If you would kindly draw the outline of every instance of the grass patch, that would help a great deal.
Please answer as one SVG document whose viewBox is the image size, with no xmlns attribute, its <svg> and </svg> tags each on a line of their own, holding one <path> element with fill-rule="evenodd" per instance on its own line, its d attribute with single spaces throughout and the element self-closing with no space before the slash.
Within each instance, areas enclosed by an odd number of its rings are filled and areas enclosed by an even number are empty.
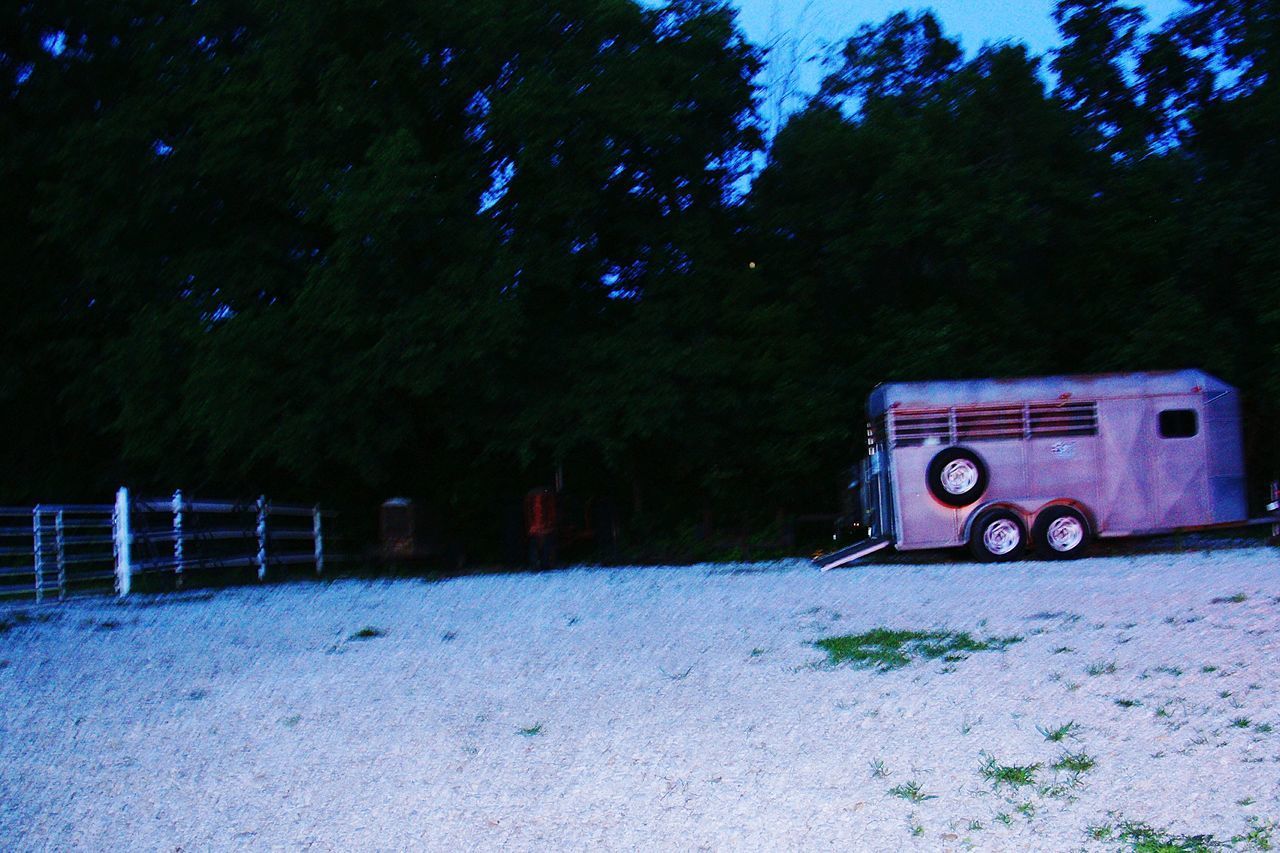
<svg viewBox="0 0 1280 853">
<path fill-rule="evenodd" d="M 1085 670 L 1086 674 L 1090 676 L 1098 676 L 1106 674 L 1114 674 L 1117 670 L 1116 663 L 1108 661 L 1099 661 L 1088 665 Z"/>
<path fill-rule="evenodd" d="M 1027 765 L 1003 765 L 997 762 L 994 756 L 986 755 L 984 762 L 979 771 L 981 775 L 997 789 L 1002 785 L 1016 788 L 1035 784 L 1035 775 L 1042 765 L 1038 763 Z"/>
<path fill-rule="evenodd" d="M 1232 719 L 1231 726 L 1236 728 L 1247 729 L 1252 725 L 1252 721 L 1249 718 L 1243 717 Z"/>
<path fill-rule="evenodd" d="M 517 729 L 518 734 L 525 737 L 532 737 L 541 734 L 543 730 L 543 724 L 539 722 L 531 726 Z"/>
<path fill-rule="evenodd" d="M 1065 753 L 1052 765 L 1054 769 L 1078 774 L 1087 772 L 1096 766 L 1096 760 L 1091 756 L 1083 752 L 1071 753 Z"/>
<path fill-rule="evenodd" d="M 1086 832 L 1089 838 L 1096 841 L 1106 841 L 1112 839 L 1115 830 L 1112 826 L 1104 824 L 1097 824 L 1095 825 L 1090 825 L 1086 828 Z"/>
<path fill-rule="evenodd" d="M 1080 727 L 1073 720 L 1067 723 L 1052 729 L 1037 726 L 1037 729 L 1044 737 L 1048 741 L 1058 743 L 1069 737 L 1074 738 L 1078 732 Z"/>
<path fill-rule="evenodd" d="M 955 660 L 967 653 L 986 651 L 1001 651 L 1023 638 L 1017 636 L 976 639 L 966 632 L 935 631 L 927 632 L 877 628 L 863 634 L 832 637 L 815 641 L 811 644 L 827 653 L 829 664 L 833 666 L 848 663 L 858 668 L 873 668 L 883 672 L 907 666 L 919 658 L 930 660 L 941 658 Z"/>
<path fill-rule="evenodd" d="M 1249 830 L 1244 834 L 1235 836 L 1231 839 L 1232 843 L 1246 843 L 1260 850 L 1270 850 L 1274 848 L 1273 835 L 1278 825 L 1272 821 L 1264 821 L 1252 816 L 1249 820 Z"/>
<path fill-rule="evenodd" d="M 1173 835 L 1140 822 L 1128 821 L 1116 826 L 1114 838 L 1127 844 L 1133 853 L 1205 853 L 1222 847 L 1211 835 L 1178 836 Z"/>
<path fill-rule="evenodd" d="M 361 641 L 386 636 L 385 632 L 378 628 L 370 626 L 366 626 L 355 632 L 348 637 L 348 641 Z"/>
<path fill-rule="evenodd" d="M 870 762 L 871 774 L 873 778 L 886 778 L 889 774 L 889 770 L 883 761 L 878 759 Z"/>
<path fill-rule="evenodd" d="M 923 793 L 919 784 L 915 781 L 912 781 L 896 786 L 888 790 L 889 795 L 897 797 L 913 802 L 921 802 L 926 800 L 935 799 L 937 795 L 932 795 Z"/>
<path fill-rule="evenodd" d="M 1027 620 L 1050 621 L 1060 619 L 1071 622 L 1078 621 L 1081 617 L 1077 614 L 1065 611 L 1042 611 L 1027 617 Z"/>
<path fill-rule="evenodd" d="M 1074 648 L 1063 646 L 1055 648 L 1052 652 L 1054 654 L 1066 654 L 1075 652 Z"/>
<path fill-rule="evenodd" d="M 5 633 L 16 627 L 53 621 L 57 616 L 51 612 L 43 612 L 33 615 L 22 609 L 11 613 L 8 618 L 0 619 L 0 633 Z"/>
<path fill-rule="evenodd" d="M 1213 598 L 1210 603 L 1214 604 L 1237 603 L 1244 603 L 1248 598 L 1247 594 L 1241 592 L 1230 596 L 1218 597 Z"/>
<path fill-rule="evenodd" d="M 1142 702 L 1138 700 L 1130 699 L 1116 699 L 1114 701 L 1117 706 L 1128 709 L 1141 706 Z"/>
<path fill-rule="evenodd" d="M 1207 674 L 1212 673 L 1218 670 L 1218 667 L 1215 665 L 1205 665 L 1201 667 L 1201 672 Z"/>
</svg>

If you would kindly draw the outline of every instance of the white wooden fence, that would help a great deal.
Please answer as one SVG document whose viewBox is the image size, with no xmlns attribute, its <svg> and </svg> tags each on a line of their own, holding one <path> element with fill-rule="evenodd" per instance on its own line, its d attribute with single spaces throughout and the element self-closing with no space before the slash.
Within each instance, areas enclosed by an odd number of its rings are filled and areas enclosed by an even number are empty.
<svg viewBox="0 0 1280 853">
<path fill-rule="evenodd" d="M 180 491 L 167 498 L 137 500 L 121 487 L 114 505 L 38 505 L 33 508 L 0 508 L 0 597 L 33 595 L 38 602 L 48 594 L 63 598 L 72 592 L 103 587 L 110 581 L 120 597 L 131 593 L 135 576 L 171 574 L 174 585 L 181 588 L 188 572 L 253 567 L 259 581 L 266 580 L 271 569 L 292 564 L 313 564 L 318 575 L 325 569 L 324 519 L 333 515 L 317 506 L 307 507 L 273 504 L 264 497 L 248 502 L 191 500 Z"/>
</svg>

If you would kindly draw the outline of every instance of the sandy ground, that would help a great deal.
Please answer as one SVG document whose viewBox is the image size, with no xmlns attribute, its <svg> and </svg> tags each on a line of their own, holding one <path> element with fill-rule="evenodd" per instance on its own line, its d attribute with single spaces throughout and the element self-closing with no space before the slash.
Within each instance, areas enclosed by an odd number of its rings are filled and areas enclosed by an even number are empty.
<svg viewBox="0 0 1280 853">
<path fill-rule="evenodd" d="M 455 579 L 315 583 L 0 608 L 0 797 L 0 849 L 635 850 L 1016 850 L 1129 849 L 1117 837 L 1125 820 L 1177 834 L 1208 834 L 1239 849 L 1256 849 L 1280 806 L 1280 551 L 1246 548 L 1091 559 L 1072 563 L 874 565 L 822 574 L 801 563 L 592 570 Z M 882 626 L 1023 637 L 1005 651 L 917 663 L 891 672 L 828 666 L 811 641 Z M 995 785 L 980 772 L 988 755 L 1001 764 L 1040 765 L 1030 786 Z M 1065 752 L 1086 753 L 1096 766 L 1078 775 L 1052 768 Z M 888 792 L 914 781 L 926 799 L 913 802 Z M 1041 733 L 1070 722 L 1074 733 L 1054 744 Z M 382 636 L 352 638 L 367 626 Z"/>
</svg>

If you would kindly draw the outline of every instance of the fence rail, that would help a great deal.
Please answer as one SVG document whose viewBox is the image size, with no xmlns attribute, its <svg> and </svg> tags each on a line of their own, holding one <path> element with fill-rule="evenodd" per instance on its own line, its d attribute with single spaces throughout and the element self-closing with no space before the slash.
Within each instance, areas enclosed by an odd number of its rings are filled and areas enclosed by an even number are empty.
<svg viewBox="0 0 1280 853">
<path fill-rule="evenodd" d="M 171 574 L 175 586 L 182 587 L 186 572 L 250 566 L 256 568 L 257 580 L 265 580 L 272 566 L 313 564 L 318 575 L 325 569 L 324 521 L 335 514 L 315 506 L 274 505 L 263 496 L 253 501 L 190 500 L 180 490 L 165 498 L 132 499 L 127 489 L 119 489 L 114 505 L 37 505 L 32 508 L 0 507 L 0 597 L 31 594 L 40 602 L 47 594 L 65 598 L 70 591 L 112 580 L 118 596 L 130 595 L 135 576 Z"/>
</svg>

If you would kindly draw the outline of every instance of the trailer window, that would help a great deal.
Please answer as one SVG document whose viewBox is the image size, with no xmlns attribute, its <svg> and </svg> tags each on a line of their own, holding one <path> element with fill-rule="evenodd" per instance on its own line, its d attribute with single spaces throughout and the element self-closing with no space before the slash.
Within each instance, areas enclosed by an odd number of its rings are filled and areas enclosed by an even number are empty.
<svg viewBox="0 0 1280 853">
<path fill-rule="evenodd" d="M 1159 412 L 1159 426 L 1160 436 L 1164 438 L 1183 438 L 1196 436 L 1198 430 L 1197 419 L 1195 410 L 1189 409 L 1172 409 Z"/>
</svg>

